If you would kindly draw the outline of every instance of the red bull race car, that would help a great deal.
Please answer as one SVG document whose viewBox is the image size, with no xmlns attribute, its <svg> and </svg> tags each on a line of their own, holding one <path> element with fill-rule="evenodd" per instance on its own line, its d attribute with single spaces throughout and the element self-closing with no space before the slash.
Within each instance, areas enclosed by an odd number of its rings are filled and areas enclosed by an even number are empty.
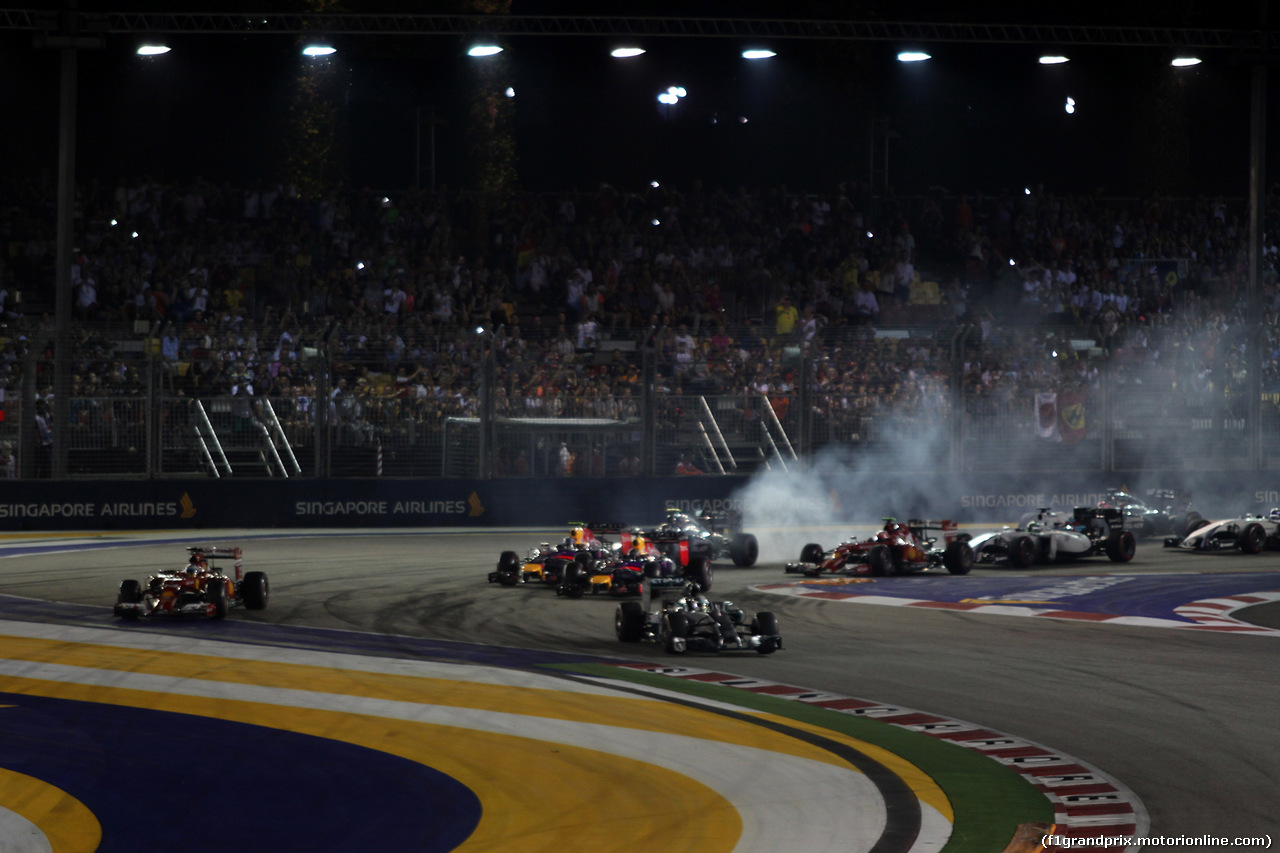
<svg viewBox="0 0 1280 853">
<path fill-rule="evenodd" d="M 241 548 L 190 547 L 187 564 L 173 570 L 163 570 L 150 576 L 145 585 L 134 579 L 121 581 L 113 613 L 117 617 L 128 620 L 157 617 L 199 617 L 213 619 L 224 619 L 230 609 L 240 607 L 249 610 L 263 610 L 267 605 L 269 589 L 266 574 L 259 571 L 243 572 Z M 232 574 L 226 574 L 218 563 L 232 562 Z"/>
<path fill-rule="evenodd" d="M 866 539 L 849 539 L 828 552 L 816 543 L 806 544 L 802 550 L 799 561 L 785 564 L 785 572 L 813 577 L 833 573 L 852 575 L 887 576 L 945 568 L 950 574 L 963 575 L 970 573 L 975 561 L 974 552 L 954 521 L 930 521 L 914 519 L 905 524 L 886 517 L 884 528 Z"/>
</svg>

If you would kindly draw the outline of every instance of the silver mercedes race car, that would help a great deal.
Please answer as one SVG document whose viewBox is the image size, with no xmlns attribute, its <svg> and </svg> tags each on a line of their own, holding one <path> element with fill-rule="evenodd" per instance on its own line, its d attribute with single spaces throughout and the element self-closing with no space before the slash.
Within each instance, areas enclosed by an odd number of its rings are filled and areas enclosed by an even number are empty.
<svg viewBox="0 0 1280 853">
<path fill-rule="evenodd" d="M 1164 546 L 1196 551 L 1207 551 L 1238 550 L 1246 554 L 1256 554 L 1264 550 L 1280 550 L 1280 508 L 1273 508 L 1265 515 L 1246 514 L 1240 517 L 1220 520 L 1207 521 L 1184 537 L 1169 537 L 1164 540 Z"/>
<path fill-rule="evenodd" d="M 1015 528 L 1008 527 L 974 536 L 968 542 L 978 564 L 1004 564 L 1025 568 L 1038 564 L 1064 562 L 1104 554 L 1114 562 L 1130 562 L 1136 553 L 1136 539 L 1132 531 L 1125 528 L 1125 517 L 1121 511 L 1111 508 L 1079 507 L 1070 515 L 1044 508 L 1026 518 Z"/>
</svg>

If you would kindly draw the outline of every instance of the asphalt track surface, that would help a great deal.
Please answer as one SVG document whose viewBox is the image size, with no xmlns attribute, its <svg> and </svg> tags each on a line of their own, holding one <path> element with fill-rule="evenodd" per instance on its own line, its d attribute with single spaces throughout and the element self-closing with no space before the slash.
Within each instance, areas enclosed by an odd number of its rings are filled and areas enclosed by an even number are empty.
<svg viewBox="0 0 1280 853">
<path fill-rule="evenodd" d="M 620 644 L 613 638 L 613 599 L 567 600 L 532 585 L 504 589 L 484 582 L 501 550 L 521 550 L 563 531 L 225 531 L 184 540 L 125 542 L 122 535 L 5 541 L 0 562 L 0 794 L 0 849 L 195 850 L 190 839 L 224 823 L 238 827 L 246 850 L 608 850 L 655 844 L 666 850 L 1001 850 L 1014 822 L 1053 821 L 1064 812 L 1003 767 L 1013 761 L 921 746 L 918 731 L 960 723 L 993 736 L 992 753 L 1035 756 L 1052 750 L 1127 795 L 1139 829 L 1152 836 L 1279 836 L 1280 742 L 1273 733 L 1280 631 L 1269 630 L 1280 595 L 1280 555 L 1186 555 L 1144 541 L 1130 565 L 1095 562 L 1020 571 L 982 567 L 966 578 L 930 575 L 854 584 L 800 584 L 781 570 L 787 546 L 765 544 L 761 563 L 749 570 L 718 564 L 712 596 L 778 614 L 785 648 L 773 655 L 668 656 L 655 646 Z M 119 625 L 108 611 L 119 581 L 180 562 L 185 544 L 241 544 L 247 568 L 265 570 L 271 579 L 271 606 L 217 623 Z M 149 821 L 156 805 L 212 786 L 229 808 L 182 807 L 189 820 Z M 1113 808 L 1082 796 L 1073 812 L 1077 827 L 1109 827 Z M 867 709 L 831 722 L 823 706 Z M 839 534 L 815 530 L 804 537 L 830 541 Z"/>
</svg>

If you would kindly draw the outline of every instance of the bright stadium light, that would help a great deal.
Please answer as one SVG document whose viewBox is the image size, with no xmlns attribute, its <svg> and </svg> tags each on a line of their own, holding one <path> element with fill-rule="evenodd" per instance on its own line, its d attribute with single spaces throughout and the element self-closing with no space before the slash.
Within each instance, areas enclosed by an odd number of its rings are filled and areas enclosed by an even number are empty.
<svg viewBox="0 0 1280 853">
<path fill-rule="evenodd" d="M 302 49 L 303 56 L 314 57 L 327 56 L 336 53 L 336 48 L 326 45 L 310 45 Z"/>
<path fill-rule="evenodd" d="M 503 51 L 502 47 L 495 45 L 477 45 L 472 47 L 468 51 L 468 55 L 474 57 L 485 57 L 495 55 Z"/>
<path fill-rule="evenodd" d="M 172 49 L 167 46 L 159 44 L 143 44 L 136 49 L 136 54 L 140 56 L 154 56 L 166 54 Z"/>
<path fill-rule="evenodd" d="M 1063 64 L 1069 62 L 1069 58 L 1062 55 L 1043 55 L 1039 57 L 1038 63 L 1044 65 L 1052 65 Z"/>
<path fill-rule="evenodd" d="M 904 51 L 897 54 L 897 59 L 902 62 L 919 62 L 931 59 L 931 55 L 927 53 L 919 51 Z"/>
<path fill-rule="evenodd" d="M 1199 58 L 1194 56 L 1185 56 L 1181 57 L 1175 57 L 1171 62 L 1172 66 L 1177 67 L 1191 67 L 1199 64 L 1203 61 Z"/>
<path fill-rule="evenodd" d="M 775 57 L 777 54 L 773 51 L 765 49 L 749 49 L 742 51 L 741 55 L 744 59 L 753 60 L 765 59 Z"/>
<path fill-rule="evenodd" d="M 611 56 L 615 58 L 629 58 L 642 55 L 646 52 L 644 49 L 636 47 L 620 47 L 611 51 Z"/>
</svg>

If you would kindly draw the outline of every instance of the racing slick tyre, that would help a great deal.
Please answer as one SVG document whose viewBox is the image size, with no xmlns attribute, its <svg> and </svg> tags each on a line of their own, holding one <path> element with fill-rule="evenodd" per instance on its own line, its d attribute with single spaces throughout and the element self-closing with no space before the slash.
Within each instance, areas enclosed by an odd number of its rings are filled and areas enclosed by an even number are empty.
<svg viewBox="0 0 1280 853">
<path fill-rule="evenodd" d="M 771 654 L 781 647 L 781 640 L 776 617 L 772 612 L 763 611 L 757 613 L 752 623 L 752 632 L 762 638 L 761 643 L 757 648 L 758 654 Z"/>
<path fill-rule="evenodd" d="M 637 601 L 626 601 L 618 605 L 615 616 L 615 629 L 618 640 L 622 642 L 637 642 L 642 639 L 646 615 L 643 606 Z"/>
<path fill-rule="evenodd" d="M 687 647 L 686 643 L 689 631 L 689 624 L 687 615 L 683 612 L 673 611 L 667 613 L 664 617 L 664 647 L 666 652 L 676 654 L 685 652 Z"/>
<path fill-rule="evenodd" d="M 245 608 L 249 610 L 262 610 L 266 608 L 269 595 L 269 586 L 265 573 L 258 571 L 246 573 L 241 583 L 240 592 Z"/>
<path fill-rule="evenodd" d="M 581 598 L 585 592 L 585 588 L 588 583 L 588 576 L 581 562 L 576 561 L 568 564 L 563 569 L 560 582 L 556 589 L 557 594 L 572 598 Z"/>
<path fill-rule="evenodd" d="M 1179 528 L 1178 524 L 1174 523 L 1174 535 L 1180 539 L 1185 539 L 1208 523 L 1199 512 L 1189 512 L 1183 521 L 1183 525 Z"/>
<path fill-rule="evenodd" d="M 211 580 L 205 587 L 206 603 L 214 605 L 214 610 L 209 616 L 213 619 L 222 619 L 226 617 L 229 606 L 229 598 L 225 580 Z"/>
<path fill-rule="evenodd" d="M 1119 530 L 1113 532 L 1107 539 L 1105 547 L 1108 558 L 1114 562 L 1128 562 L 1132 560 L 1136 552 L 1136 540 L 1134 534 L 1127 530 Z"/>
<path fill-rule="evenodd" d="M 1239 548 L 1242 553 L 1249 554 L 1258 554 L 1266 544 L 1266 532 L 1260 524 L 1252 523 L 1245 526 L 1240 535 L 1239 542 Z"/>
<path fill-rule="evenodd" d="M 683 573 L 687 581 L 697 583 L 703 592 L 709 591 L 712 585 L 713 575 L 711 563 L 706 557 L 691 557 Z"/>
<path fill-rule="evenodd" d="M 502 571 L 494 572 L 494 577 L 499 584 L 503 586 L 515 586 L 521 582 L 522 576 L 520 572 Z"/>
<path fill-rule="evenodd" d="M 943 564 L 949 573 L 955 575 L 966 575 L 970 573 L 975 561 L 973 550 L 967 541 L 953 541 L 946 546 L 943 557 Z"/>
<path fill-rule="evenodd" d="M 825 552 L 819 543 L 809 543 L 804 546 L 801 552 L 799 561 L 803 563 L 808 563 L 821 564 L 824 560 Z"/>
<path fill-rule="evenodd" d="M 139 581 L 132 579 L 126 579 L 120 583 L 117 598 L 117 604 L 142 602 L 143 597 L 143 588 Z M 116 615 L 132 620 L 139 618 L 139 612 L 135 610 L 128 610 L 122 611 L 117 608 Z"/>
<path fill-rule="evenodd" d="M 1013 539 L 1009 546 L 1008 554 L 1010 563 L 1019 568 L 1028 568 L 1036 562 L 1036 545 L 1031 536 L 1020 536 Z"/>
<path fill-rule="evenodd" d="M 893 557 L 887 545 L 875 545 L 868 550 L 866 560 L 872 575 L 878 577 L 891 576 L 896 572 Z"/>
<path fill-rule="evenodd" d="M 520 583 L 523 579 L 523 563 L 517 553 L 513 551 L 503 551 L 500 555 L 495 572 L 493 576 L 501 585 L 510 586 Z"/>
<path fill-rule="evenodd" d="M 759 547 L 757 538 L 754 534 L 741 533 L 735 535 L 730 542 L 729 551 L 732 562 L 738 567 L 749 567 L 755 564 L 759 555 Z"/>
</svg>

